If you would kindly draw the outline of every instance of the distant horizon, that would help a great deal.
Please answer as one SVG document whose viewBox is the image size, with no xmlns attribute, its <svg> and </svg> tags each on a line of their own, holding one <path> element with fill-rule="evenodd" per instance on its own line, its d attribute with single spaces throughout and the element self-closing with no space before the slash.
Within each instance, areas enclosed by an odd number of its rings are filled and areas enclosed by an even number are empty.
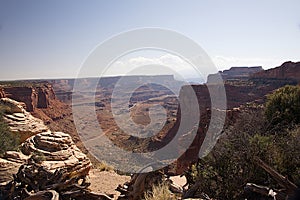
<svg viewBox="0 0 300 200">
<path fill-rule="evenodd" d="M 95 76 L 77 77 L 45 77 L 37 78 L 11 79 L 2 79 L 0 80 L 1 82 L 18 81 L 39 81 L 56 80 L 75 79 L 86 79 L 101 78 L 120 77 L 129 76 L 127 77 L 134 76 L 173 76 L 174 79 L 179 81 L 181 80 L 176 79 L 174 74 L 135 74 L 125 75 L 127 74 L 121 75 L 106 75 L 99 77 L 101 76 Z M 300 62 L 300 61 L 290 61 L 290 60 L 282 63 L 281 65 L 273 67 L 266 69 L 262 66 L 261 65 L 253 66 L 233 66 L 217 71 L 216 72 L 216 73 L 233 68 L 243 68 L 262 67 L 264 71 L 265 70 L 273 69 L 277 67 L 279 67 L 283 64 L 287 62 Z M 201 79 L 198 77 L 186 77 L 186 79 Z"/>
</svg>

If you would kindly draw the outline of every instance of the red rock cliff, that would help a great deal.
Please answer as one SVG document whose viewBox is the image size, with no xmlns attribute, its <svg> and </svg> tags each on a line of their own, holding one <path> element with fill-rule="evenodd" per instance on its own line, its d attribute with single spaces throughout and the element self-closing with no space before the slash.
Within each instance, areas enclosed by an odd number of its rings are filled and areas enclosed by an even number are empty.
<svg viewBox="0 0 300 200">
<path fill-rule="evenodd" d="M 24 102 L 26 105 L 26 110 L 30 112 L 32 112 L 37 108 L 48 108 L 50 104 L 50 100 L 56 98 L 53 90 L 51 85 L 49 84 L 44 84 L 41 86 L 21 86 L 23 87 L 6 86 L 1 89 L 0 90 L 0 96 L 3 97 L 11 98 L 12 99 L 20 102 Z"/>
<path fill-rule="evenodd" d="M 55 99 L 57 99 L 56 98 L 55 94 L 51 85 L 47 84 L 48 85 L 44 85 L 44 87 L 40 87 L 36 88 L 37 92 L 37 97 L 38 95 L 37 102 L 37 108 L 48 108 L 50 104 L 50 100 Z"/>
<path fill-rule="evenodd" d="M 265 79 L 269 78 L 274 79 L 292 79 L 297 81 L 300 82 L 300 62 L 289 62 L 291 61 L 283 63 L 281 66 L 275 68 L 259 72 L 252 75 L 252 78 L 256 78 Z"/>
</svg>

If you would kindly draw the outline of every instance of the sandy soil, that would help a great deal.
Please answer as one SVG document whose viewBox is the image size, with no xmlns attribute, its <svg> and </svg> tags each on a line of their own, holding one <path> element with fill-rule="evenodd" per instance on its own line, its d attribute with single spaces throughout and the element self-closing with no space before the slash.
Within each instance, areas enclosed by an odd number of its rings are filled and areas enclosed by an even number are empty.
<svg viewBox="0 0 300 200">
<path fill-rule="evenodd" d="M 130 180 L 130 177 L 128 176 L 123 176 L 119 175 L 112 171 L 104 171 L 100 172 L 100 170 L 96 169 L 92 169 L 89 174 L 91 185 L 89 188 L 94 192 L 98 193 L 113 194 L 116 200 L 120 193 L 116 191 L 115 190 L 119 184 L 124 184 L 125 182 Z"/>
<path fill-rule="evenodd" d="M 169 178 L 174 182 L 172 183 L 181 187 L 183 187 L 186 183 L 187 181 L 185 177 L 184 176 L 180 177 L 182 176 L 173 176 Z"/>
<path fill-rule="evenodd" d="M 115 190 L 119 184 L 123 184 L 131 179 L 130 178 L 129 176 L 123 176 L 119 175 L 112 171 L 102 171 L 102 172 L 98 169 L 92 169 L 89 174 L 90 179 L 91 183 L 91 186 L 89 187 L 92 191 L 97 193 L 114 194 L 115 199 L 117 199 L 117 198 L 120 194 L 119 192 Z M 170 178 L 173 182 L 175 184 L 182 187 L 186 182 L 186 177 L 174 176 Z"/>
</svg>

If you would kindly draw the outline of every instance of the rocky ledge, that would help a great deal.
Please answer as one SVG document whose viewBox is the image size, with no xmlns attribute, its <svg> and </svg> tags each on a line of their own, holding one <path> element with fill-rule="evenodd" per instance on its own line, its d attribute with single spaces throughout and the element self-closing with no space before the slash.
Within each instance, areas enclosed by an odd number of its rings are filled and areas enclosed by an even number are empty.
<svg viewBox="0 0 300 200">
<path fill-rule="evenodd" d="M 64 183 L 68 179 L 76 179 L 87 176 L 90 168 L 91 167 L 91 163 L 87 156 L 80 151 L 76 146 L 69 135 L 65 133 L 59 132 L 44 132 L 29 138 L 20 146 L 21 152 L 10 151 L 5 154 L 4 158 L 1 159 L 0 165 L 6 165 L 23 166 L 18 170 L 25 171 L 27 175 L 30 175 L 25 179 L 32 181 L 31 185 L 40 179 L 43 180 L 43 184 L 46 185 L 49 177 L 43 177 L 43 174 L 37 173 L 41 170 L 45 171 L 49 175 L 53 178 L 59 174 L 63 174 L 64 178 L 60 177 L 60 182 Z M 10 180 L 4 180 L 1 173 L 1 182 Z M 39 186 L 37 182 L 34 188 Z M 11 181 L 13 177 L 11 175 L 10 179 Z M 40 169 L 37 171 L 33 170 L 35 169 Z"/>
<path fill-rule="evenodd" d="M 4 119 L 7 123 L 11 131 L 17 134 L 19 134 L 21 143 L 25 141 L 28 138 L 39 133 L 50 131 L 49 130 L 47 126 L 46 127 L 43 121 L 39 119 L 34 117 L 28 112 L 24 109 L 24 104 L 8 98 L 1 98 L 0 101 L 0 105 L 5 106 L 7 109 L 6 113 L 5 111 Z"/>
<path fill-rule="evenodd" d="M 0 160 L 0 199 L 14 199 L 18 200 L 24 199 L 28 200 L 33 199 L 51 199 L 55 200 L 62 199 L 111 199 L 111 197 L 101 194 L 96 194 L 91 192 L 86 188 L 90 185 L 88 175 L 92 165 L 89 158 L 75 145 L 70 135 L 62 132 L 52 132 L 44 125 L 43 121 L 34 117 L 24 109 L 24 104 L 7 98 L 1 98 L 0 104 L 4 112 L 4 119 L 8 124 L 12 132 L 20 133 L 22 142 L 20 146 L 20 151 L 8 151 Z"/>
<path fill-rule="evenodd" d="M 4 166 L 0 171 L 1 182 L 0 187 L 0 199 L 58 199 L 61 197 L 64 199 L 111 199 L 111 197 L 101 194 L 92 193 L 86 188 L 90 185 L 88 177 L 88 174 L 92 165 L 88 157 L 78 149 L 68 134 L 60 132 L 43 132 L 27 139 L 21 146 L 21 152 L 8 152 L 6 156 L 0 160 L 0 166 Z M 46 195 L 50 198 L 45 198 Z"/>
</svg>

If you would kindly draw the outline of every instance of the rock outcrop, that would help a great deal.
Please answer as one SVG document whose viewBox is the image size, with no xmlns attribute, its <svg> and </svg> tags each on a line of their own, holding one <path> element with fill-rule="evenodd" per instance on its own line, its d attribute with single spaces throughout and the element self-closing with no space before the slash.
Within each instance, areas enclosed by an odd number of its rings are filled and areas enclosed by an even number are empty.
<svg viewBox="0 0 300 200">
<path fill-rule="evenodd" d="M 54 176 L 59 176 L 60 185 L 61 184 L 72 179 L 80 179 L 88 175 L 91 165 L 89 158 L 78 149 L 68 134 L 60 132 L 46 132 L 35 135 L 29 138 L 22 144 L 21 149 L 22 153 L 26 155 L 31 155 L 31 161 L 25 165 L 24 170 L 29 169 L 26 173 L 32 177 L 28 177 L 33 183 L 37 180 L 42 180 L 47 178 L 37 172 L 32 171 L 32 169 L 37 168 L 42 168 L 48 175 L 50 174 L 53 179 L 58 178 Z M 38 184 L 50 185 L 48 184 L 59 184 L 59 182 L 53 182 L 49 181 L 49 183 L 37 183 L 36 187 L 42 187 Z"/>
<path fill-rule="evenodd" d="M 251 76 L 252 78 L 257 79 L 289 79 L 294 80 L 300 82 L 300 62 L 293 62 L 289 61 L 282 64 L 281 66 L 267 70 L 256 73 Z"/>
<path fill-rule="evenodd" d="M 71 191 L 77 188 L 78 191 L 83 190 L 89 186 L 88 178 L 88 174 L 91 167 L 91 163 L 88 157 L 80 151 L 72 140 L 70 135 L 60 132 L 43 132 L 29 138 L 21 145 L 21 152 L 8 152 L 6 156 L 2 159 L 0 159 L 0 165 L 5 167 L 5 169 L 1 168 L 0 175 L 3 170 L 9 170 L 9 173 L 5 171 L 8 174 L 4 177 L 1 177 L 0 181 L 5 183 L 1 183 L 2 187 L 3 193 L 0 192 L 0 199 L 24 199 L 24 195 L 27 199 L 30 196 L 34 197 L 36 194 L 38 197 L 41 191 L 46 192 L 50 190 L 57 192 L 60 195 L 64 195 L 71 198 L 73 193 L 68 191 Z M 15 174 L 13 179 L 11 174 Z M 25 190 L 27 193 L 23 194 Z M 10 179 L 9 183 L 6 182 Z M 84 191 L 82 195 L 84 196 Z"/>
<path fill-rule="evenodd" d="M 11 151 L 6 152 L 3 158 L 0 158 L 0 183 L 11 181 L 13 177 L 12 175 L 17 173 L 19 171 L 19 167 L 23 165 L 22 169 L 30 169 L 33 171 L 27 171 L 27 176 L 30 172 L 31 176 L 27 178 L 34 183 L 36 180 L 41 179 L 47 180 L 47 176 L 42 178 L 43 174 L 38 174 L 39 170 L 35 172 L 32 168 L 43 168 L 47 173 L 47 175 L 56 176 L 55 173 L 63 174 L 62 182 L 68 179 L 79 179 L 87 175 L 91 166 L 89 158 L 78 149 L 72 140 L 71 136 L 65 133 L 59 132 L 49 132 L 40 133 L 27 139 L 21 146 L 21 152 Z M 37 172 L 36 176 L 32 175 Z"/>
<path fill-rule="evenodd" d="M 12 132 L 16 133 L 16 135 L 20 136 L 20 140 L 21 144 L 23 142 L 28 138 L 39 133 L 49 131 L 48 127 L 46 125 L 45 126 L 43 121 L 39 119 L 34 117 L 22 107 L 26 106 L 24 104 L 8 98 L 1 98 L 0 100 L 0 104 L 6 106 L 8 110 L 3 116 L 9 127 Z"/>
<path fill-rule="evenodd" d="M 10 151 L 6 152 L 3 158 L 0 158 L 0 185 L 2 185 L 6 184 L 10 181 L 13 180 L 13 175 L 15 175 L 18 171 L 19 167 L 27 161 L 29 157 L 25 155 L 20 152 L 13 151 Z"/>
<path fill-rule="evenodd" d="M 64 171 L 64 178 L 79 178 L 87 175 L 91 166 L 91 164 L 87 156 L 80 151 L 72 140 L 71 136 L 65 133 L 59 132 L 44 132 L 28 138 L 21 146 L 21 151 L 26 155 L 33 155 L 32 159 L 39 163 L 37 164 L 42 167 L 49 172 L 54 173 L 58 170 Z M 64 179 L 60 181 L 65 181 Z"/>
</svg>

